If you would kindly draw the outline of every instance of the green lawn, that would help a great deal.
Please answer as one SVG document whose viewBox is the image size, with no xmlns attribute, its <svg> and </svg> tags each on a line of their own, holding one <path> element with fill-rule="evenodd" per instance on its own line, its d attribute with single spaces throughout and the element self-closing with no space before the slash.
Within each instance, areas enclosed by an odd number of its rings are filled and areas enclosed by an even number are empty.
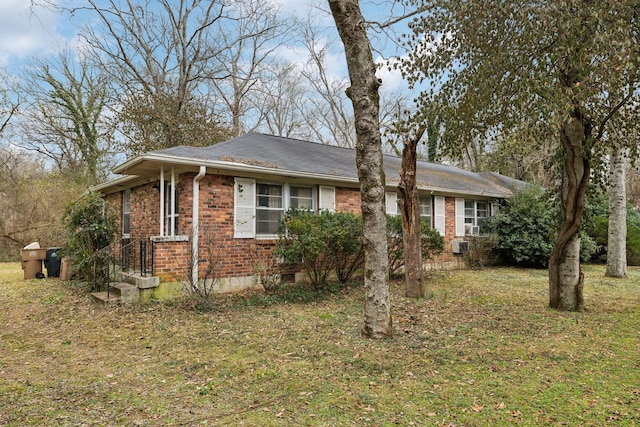
<svg viewBox="0 0 640 427">
<path fill-rule="evenodd" d="M 0 264 L 0 426 L 50 425 L 61 426 L 189 426 L 194 425 L 299 426 L 485 426 L 507 425 L 640 426 L 640 269 L 632 268 L 628 280 L 605 279 L 602 267 L 586 267 L 585 313 L 560 313 L 547 309 L 547 272 L 512 268 L 436 273 L 427 284 L 429 297 L 421 300 L 406 300 L 398 283 L 391 286 L 396 336 L 393 340 L 371 341 L 361 338 L 363 289 L 352 288 L 320 298 L 302 290 L 277 297 L 253 294 L 219 297 L 210 311 L 197 311 L 177 302 L 124 307 L 93 306 L 84 287 L 51 279 L 23 281 L 19 264 Z"/>
</svg>

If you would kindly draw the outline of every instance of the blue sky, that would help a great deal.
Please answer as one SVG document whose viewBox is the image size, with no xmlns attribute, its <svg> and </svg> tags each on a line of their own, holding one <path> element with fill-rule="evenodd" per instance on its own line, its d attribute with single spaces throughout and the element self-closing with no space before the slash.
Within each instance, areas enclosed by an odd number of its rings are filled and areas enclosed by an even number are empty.
<svg viewBox="0 0 640 427">
<path fill-rule="evenodd" d="M 29 58 L 51 54 L 63 48 L 77 46 L 80 41 L 77 35 L 80 20 L 69 21 L 67 16 L 59 14 L 49 8 L 39 7 L 31 8 L 30 0 L 0 0 L 0 67 L 14 74 L 19 74 L 21 67 L 27 66 Z M 281 0 L 276 2 L 282 5 L 282 11 L 305 16 L 310 13 L 324 26 L 333 27 L 333 21 L 328 12 L 327 1 L 319 0 L 302 1 L 298 0 Z M 329 73 L 346 78 L 347 73 L 341 46 L 337 46 L 331 53 L 334 57 L 329 62 L 334 68 Z M 385 88 L 391 90 L 402 85 L 400 75 L 381 72 Z M 85 3 L 81 0 L 34 0 L 41 3 L 47 2 L 66 7 L 78 6 Z M 374 5 L 368 7 L 364 2 L 363 11 L 367 19 L 377 19 L 376 14 L 380 9 Z M 299 54 L 294 49 L 288 54 L 295 55 Z"/>
</svg>

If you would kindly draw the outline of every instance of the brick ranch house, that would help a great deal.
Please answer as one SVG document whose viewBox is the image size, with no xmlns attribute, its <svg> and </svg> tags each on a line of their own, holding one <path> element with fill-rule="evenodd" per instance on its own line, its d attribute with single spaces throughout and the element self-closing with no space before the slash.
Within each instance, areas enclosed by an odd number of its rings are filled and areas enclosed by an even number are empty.
<svg viewBox="0 0 640 427">
<path fill-rule="evenodd" d="M 257 263 L 265 263 L 274 249 L 280 222 L 287 209 L 295 207 L 316 210 L 360 212 L 360 197 L 355 158 L 355 150 L 294 139 L 255 133 L 251 133 L 212 146 L 200 148 L 181 146 L 154 151 L 131 158 L 113 170 L 121 177 L 94 187 L 118 213 L 122 238 L 128 241 L 151 241 L 153 274 L 165 283 L 178 282 L 188 275 L 202 277 L 206 264 L 207 251 L 213 248 L 223 255 L 217 264 L 217 276 L 221 278 L 221 291 L 238 290 L 257 285 L 255 270 Z M 445 252 L 429 262 L 428 268 L 453 268 L 461 266 L 465 236 L 482 234 L 484 219 L 496 213 L 498 200 L 512 196 L 512 189 L 525 183 L 494 173 L 474 173 L 455 167 L 420 161 L 417 166 L 417 184 L 419 189 L 421 216 L 445 237 Z M 384 156 L 384 167 L 386 178 L 386 209 L 389 214 L 397 214 L 397 190 L 401 161 L 398 157 Z M 194 259 L 200 259 L 198 269 L 188 269 Z"/>
</svg>

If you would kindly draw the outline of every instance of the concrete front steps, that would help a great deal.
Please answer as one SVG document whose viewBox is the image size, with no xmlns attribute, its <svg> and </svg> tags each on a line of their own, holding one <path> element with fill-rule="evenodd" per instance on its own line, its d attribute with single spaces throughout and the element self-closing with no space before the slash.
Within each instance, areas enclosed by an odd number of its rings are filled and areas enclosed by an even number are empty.
<svg viewBox="0 0 640 427">
<path fill-rule="evenodd" d="M 97 303 L 106 305 L 111 304 L 127 303 L 127 304 L 140 302 L 142 292 L 148 292 L 159 286 L 159 278 L 154 276 L 149 276 L 143 277 L 138 274 L 128 274 L 124 272 L 120 273 L 120 282 L 111 282 L 109 285 L 109 292 L 105 291 L 91 293 L 93 301 Z"/>
</svg>

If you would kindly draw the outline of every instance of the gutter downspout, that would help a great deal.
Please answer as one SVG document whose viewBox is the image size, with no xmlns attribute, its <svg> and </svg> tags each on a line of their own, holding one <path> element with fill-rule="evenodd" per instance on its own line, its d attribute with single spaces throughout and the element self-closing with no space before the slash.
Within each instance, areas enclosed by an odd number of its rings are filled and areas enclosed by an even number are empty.
<svg viewBox="0 0 640 427">
<path fill-rule="evenodd" d="M 191 273 L 192 273 L 191 283 L 193 287 L 197 288 L 198 284 L 199 246 L 199 182 L 206 173 L 206 166 L 200 166 L 199 172 L 193 179 L 192 216 L 192 263 Z"/>
<path fill-rule="evenodd" d="M 165 229 L 164 225 L 165 217 L 164 219 L 165 214 L 164 210 L 165 206 L 165 192 L 164 171 L 164 167 L 162 164 L 160 167 L 159 189 L 160 193 L 159 220 L 159 236 L 164 236 L 164 229 Z"/>
</svg>

